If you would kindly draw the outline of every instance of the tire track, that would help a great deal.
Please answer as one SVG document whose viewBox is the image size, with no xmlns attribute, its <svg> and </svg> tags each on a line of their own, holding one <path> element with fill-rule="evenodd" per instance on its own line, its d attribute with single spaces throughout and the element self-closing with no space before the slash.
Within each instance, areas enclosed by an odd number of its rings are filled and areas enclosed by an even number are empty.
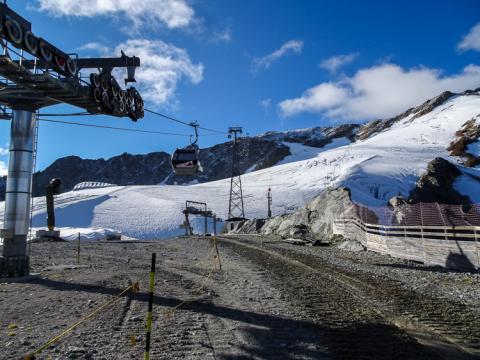
<svg viewBox="0 0 480 360">
<path fill-rule="evenodd" d="M 466 321 L 444 322 L 440 314 L 431 311 L 445 305 L 440 299 L 424 299 L 393 284 L 384 285 L 383 279 L 379 281 L 372 279 L 365 274 L 349 274 L 337 269 L 318 258 L 264 244 L 260 246 L 256 243 L 246 240 L 238 241 L 230 238 L 222 237 L 222 245 L 230 247 L 255 263 L 259 263 L 268 268 L 277 276 L 276 284 L 292 295 L 292 288 L 298 296 L 292 296 L 294 301 L 318 324 L 324 327 L 327 343 L 336 358 L 357 358 L 363 353 L 368 357 L 389 358 L 386 354 L 395 348 L 407 358 L 421 354 L 422 358 L 441 358 L 438 353 L 443 353 L 443 358 L 476 358 L 477 354 L 476 344 L 478 333 L 471 331 L 470 322 L 476 320 L 471 316 L 466 316 Z M 434 331 L 424 323 L 424 316 L 418 316 L 426 309 L 430 310 L 428 319 L 436 326 Z M 460 312 L 453 306 L 447 307 L 452 315 L 448 318 L 453 318 Z M 348 348 L 357 350 L 353 353 L 344 350 Z M 450 324 L 449 332 L 445 332 L 446 324 Z M 421 347 L 413 338 L 425 344 Z M 463 342 L 453 341 L 460 338 Z M 397 344 L 403 344 L 400 350 Z M 420 309 L 416 308 L 418 302 Z"/>
</svg>

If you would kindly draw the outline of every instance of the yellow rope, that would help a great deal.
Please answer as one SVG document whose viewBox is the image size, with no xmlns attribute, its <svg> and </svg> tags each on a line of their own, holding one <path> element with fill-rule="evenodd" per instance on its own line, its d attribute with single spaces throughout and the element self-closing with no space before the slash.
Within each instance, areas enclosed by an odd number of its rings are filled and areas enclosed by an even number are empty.
<svg viewBox="0 0 480 360">
<path fill-rule="evenodd" d="M 138 289 L 138 283 L 134 283 L 111 299 L 91 313 L 72 325 L 61 333 L 48 341 L 43 345 L 31 353 L 25 356 L 23 360 L 31 360 L 35 358 L 35 354 L 36 356 L 51 345 L 58 341 L 74 329 L 88 320 L 97 314 L 104 309 L 108 307 L 117 301 L 125 294 L 130 290 L 134 290 L 134 291 Z"/>
</svg>

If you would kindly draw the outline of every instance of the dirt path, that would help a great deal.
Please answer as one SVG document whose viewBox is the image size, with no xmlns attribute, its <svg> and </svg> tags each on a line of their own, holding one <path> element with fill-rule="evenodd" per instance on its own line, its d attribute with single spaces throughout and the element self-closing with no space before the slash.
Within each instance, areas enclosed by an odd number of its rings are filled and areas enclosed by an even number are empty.
<svg viewBox="0 0 480 360">
<path fill-rule="evenodd" d="M 349 268 L 324 259 L 336 254 L 249 239 L 220 239 L 219 245 L 223 271 L 218 270 L 211 239 L 183 238 L 159 242 L 93 243 L 82 246 L 81 263 L 85 267 L 71 268 L 60 265 L 75 264 L 76 252 L 74 243 L 32 244 L 32 268 L 41 274 L 37 280 L 26 283 L 0 284 L 0 359 L 16 359 L 36 348 L 117 294 L 133 281 L 140 281 L 141 292 L 123 297 L 110 309 L 74 330 L 60 342 L 44 351 L 39 358 L 66 359 L 140 359 L 143 354 L 149 261 L 151 252 L 157 252 L 157 270 L 151 359 L 443 359 L 473 358 L 479 344 L 479 316 L 470 305 L 458 304 L 441 299 L 436 304 L 418 293 L 401 286 L 388 278 L 370 274 L 365 271 L 351 273 Z"/>
</svg>

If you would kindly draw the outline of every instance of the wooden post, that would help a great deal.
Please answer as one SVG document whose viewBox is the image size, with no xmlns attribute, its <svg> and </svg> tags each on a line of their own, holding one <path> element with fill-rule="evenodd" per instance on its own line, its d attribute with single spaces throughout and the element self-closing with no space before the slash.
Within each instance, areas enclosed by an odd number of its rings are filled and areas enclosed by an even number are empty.
<svg viewBox="0 0 480 360">
<path fill-rule="evenodd" d="M 150 348 L 151 336 L 152 322 L 153 314 L 152 316 L 153 304 L 154 287 L 155 281 L 155 271 L 156 253 L 152 253 L 151 262 L 151 266 L 149 286 L 148 309 L 147 315 L 146 334 L 146 342 L 145 347 L 144 360 L 150 360 Z"/>
<path fill-rule="evenodd" d="M 216 237 L 213 237 L 214 244 L 215 248 L 216 254 L 217 259 L 220 271 L 222 272 L 221 260 L 220 259 L 217 243 L 217 241 Z"/>
<path fill-rule="evenodd" d="M 81 264 L 80 263 L 80 249 L 81 235 L 79 231 L 78 235 L 77 246 L 77 265 Z"/>
</svg>

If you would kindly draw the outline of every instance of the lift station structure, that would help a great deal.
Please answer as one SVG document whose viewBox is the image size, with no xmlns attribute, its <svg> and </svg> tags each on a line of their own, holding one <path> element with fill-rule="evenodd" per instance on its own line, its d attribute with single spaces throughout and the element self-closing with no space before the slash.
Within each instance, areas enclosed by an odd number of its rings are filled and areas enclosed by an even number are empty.
<svg viewBox="0 0 480 360">
<path fill-rule="evenodd" d="M 185 236 L 194 235 L 192 226 L 191 226 L 189 217 L 192 215 L 203 216 L 204 218 L 204 235 L 208 235 L 208 218 L 213 218 L 213 234 L 216 235 L 216 225 L 217 221 L 221 221 L 221 219 L 217 218 L 216 214 L 207 208 L 207 204 L 204 202 L 200 202 L 187 200 L 186 203 L 185 208 L 182 212 L 185 217 L 185 221 L 180 227 L 185 229 Z"/>
<path fill-rule="evenodd" d="M 30 226 L 32 191 L 32 178 L 36 153 L 36 139 L 38 127 L 38 110 L 44 107 L 59 104 L 69 104 L 83 109 L 90 114 L 105 114 L 118 117 L 128 117 L 134 121 L 144 117 L 144 102 L 138 91 L 133 87 L 123 89 L 112 75 L 113 68 L 126 68 L 125 88 L 130 83 L 135 81 L 135 70 L 140 64 L 139 57 L 130 57 L 122 53 L 120 58 L 79 58 L 77 54 L 68 54 L 33 33 L 31 23 L 12 10 L 5 3 L 0 3 L 0 54 L 0 118 L 11 119 L 10 153 L 5 200 L 4 225 L 0 235 L 4 239 L 2 255 L 0 257 L 0 277 L 24 276 L 29 274 L 29 257 L 27 251 L 27 237 Z M 88 73 L 83 75 L 82 70 Z"/>
</svg>

